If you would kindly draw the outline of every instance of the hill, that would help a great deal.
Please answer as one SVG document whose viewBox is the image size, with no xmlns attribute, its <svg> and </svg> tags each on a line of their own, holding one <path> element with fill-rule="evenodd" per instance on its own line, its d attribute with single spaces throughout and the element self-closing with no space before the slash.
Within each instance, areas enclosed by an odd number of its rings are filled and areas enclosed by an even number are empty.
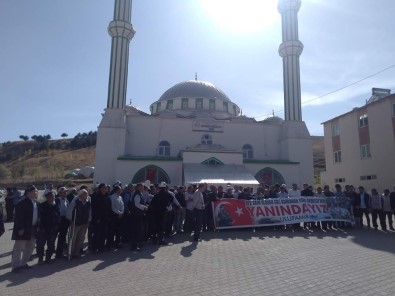
<svg viewBox="0 0 395 296">
<path fill-rule="evenodd" d="M 4 187 L 10 184 L 14 184 L 18 186 L 23 186 L 28 183 L 42 184 L 51 182 L 57 184 L 61 183 L 65 184 L 71 182 L 63 178 L 71 170 L 85 166 L 94 166 L 95 158 L 95 146 L 77 149 L 66 149 L 63 147 L 68 147 L 71 139 L 65 140 L 50 140 L 47 147 L 60 147 L 57 149 L 53 148 L 37 149 L 37 142 L 33 141 L 20 141 L 7 143 L 0 146 L 0 157 L 1 161 L 0 174 L 0 186 Z"/>
</svg>

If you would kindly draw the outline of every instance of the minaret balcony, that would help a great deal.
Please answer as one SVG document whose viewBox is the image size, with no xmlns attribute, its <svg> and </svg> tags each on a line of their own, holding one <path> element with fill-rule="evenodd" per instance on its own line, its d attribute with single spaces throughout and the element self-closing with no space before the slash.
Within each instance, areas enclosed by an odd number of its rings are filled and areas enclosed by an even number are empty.
<svg viewBox="0 0 395 296">
<path fill-rule="evenodd" d="M 121 37 L 126 38 L 130 41 L 133 37 L 136 32 L 133 26 L 128 22 L 127 22 L 120 20 L 114 20 L 116 21 L 111 21 L 108 27 L 108 31 L 110 36 L 113 37 Z"/>
<path fill-rule="evenodd" d="M 300 56 L 303 50 L 303 43 L 297 40 L 292 40 L 294 41 L 286 41 L 281 44 L 279 48 L 279 54 L 281 57 L 285 57 L 293 55 Z"/>
</svg>

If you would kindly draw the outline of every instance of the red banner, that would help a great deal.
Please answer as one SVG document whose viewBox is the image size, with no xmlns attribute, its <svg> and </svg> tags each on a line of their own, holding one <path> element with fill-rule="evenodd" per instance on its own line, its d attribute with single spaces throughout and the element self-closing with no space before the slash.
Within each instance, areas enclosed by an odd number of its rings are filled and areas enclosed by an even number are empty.
<svg viewBox="0 0 395 296">
<path fill-rule="evenodd" d="M 326 198 L 301 198 L 283 198 L 256 200 L 222 199 L 213 203 L 213 211 L 215 227 L 218 229 L 224 228 L 253 227 L 290 224 L 303 222 L 326 221 L 343 221 L 353 223 L 353 217 L 348 209 L 339 204 L 333 203 L 328 204 Z"/>
</svg>

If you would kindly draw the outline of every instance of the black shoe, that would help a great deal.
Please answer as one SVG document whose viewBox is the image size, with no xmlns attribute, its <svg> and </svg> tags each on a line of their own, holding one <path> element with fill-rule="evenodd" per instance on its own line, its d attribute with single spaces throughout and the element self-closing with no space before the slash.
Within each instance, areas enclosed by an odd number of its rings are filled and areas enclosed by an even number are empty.
<svg viewBox="0 0 395 296">
<path fill-rule="evenodd" d="M 67 256 L 63 255 L 56 255 L 55 258 L 58 259 L 67 259 Z"/>
<path fill-rule="evenodd" d="M 32 267 L 30 265 L 26 264 L 20 267 L 22 269 L 31 269 Z"/>
<path fill-rule="evenodd" d="M 42 265 L 44 262 L 42 257 L 39 257 L 38 261 L 38 265 Z"/>
</svg>

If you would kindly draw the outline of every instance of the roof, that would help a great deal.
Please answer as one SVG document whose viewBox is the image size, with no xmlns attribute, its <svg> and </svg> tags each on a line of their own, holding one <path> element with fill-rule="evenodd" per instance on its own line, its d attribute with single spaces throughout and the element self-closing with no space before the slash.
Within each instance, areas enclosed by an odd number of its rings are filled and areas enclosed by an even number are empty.
<svg viewBox="0 0 395 296">
<path fill-rule="evenodd" d="M 184 164 L 184 180 L 186 184 L 206 183 L 211 184 L 235 184 L 242 185 L 240 184 L 253 185 L 259 185 L 259 183 L 243 165 L 230 164 L 218 165 L 192 164 Z"/>
<path fill-rule="evenodd" d="M 230 101 L 229 97 L 220 89 L 212 83 L 204 81 L 194 80 L 187 81 L 181 82 L 173 86 L 163 93 L 159 100 L 160 101 L 164 101 L 170 99 L 182 97 L 207 98 L 213 99 L 216 98 L 221 99 L 225 101 Z"/>
<path fill-rule="evenodd" d="M 331 119 L 325 121 L 320 124 L 325 124 L 331 122 L 349 114 L 356 112 L 361 109 L 369 107 L 369 106 L 383 102 L 384 102 L 387 100 L 391 100 L 395 98 L 395 94 L 392 94 L 381 98 L 377 100 L 372 101 L 362 106 L 353 108 L 352 110 L 337 116 Z"/>
</svg>

